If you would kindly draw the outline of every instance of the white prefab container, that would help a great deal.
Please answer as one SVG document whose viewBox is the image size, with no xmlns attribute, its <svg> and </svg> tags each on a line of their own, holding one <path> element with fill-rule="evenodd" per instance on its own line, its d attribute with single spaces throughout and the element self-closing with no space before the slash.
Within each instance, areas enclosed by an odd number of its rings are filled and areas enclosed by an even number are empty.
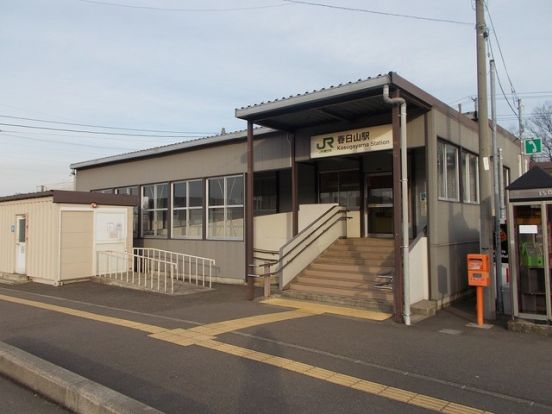
<svg viewBox="0 0 552 414">
<path fill-rule="evenodd" d="M 46 192 L 17 195 L 0 198 L 0 273 L 25 275 L 33 281 L 57 285 L 81 279 L 87 279 L 95 274 L 96 260 L 96 252 L 108 250 L 115 251 L 132 251 L 133 207 L 139 202 L 138 197 L 86 192 L 62 191 L 55 190 Z"/>
</svg>

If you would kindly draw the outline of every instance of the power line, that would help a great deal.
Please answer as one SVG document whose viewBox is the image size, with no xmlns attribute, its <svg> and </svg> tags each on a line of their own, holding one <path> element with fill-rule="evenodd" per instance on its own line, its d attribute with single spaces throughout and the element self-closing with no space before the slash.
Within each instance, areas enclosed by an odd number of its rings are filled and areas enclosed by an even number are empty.
<svg viewBox="0 0 552 414">
<path fill-rule="evenodd" d="M 197 136 L 187 135 L 176 135 L 172 136 L 151 134 L 139 134 L 108 132 L 84 130 L 69 129 L 61 128 L 45 127 L 26 125 L 22 124 L 0 123 L 0 125 L 14 127 L 56 131 L 72 132 L 89 134 L 102 135 L 127 136 L 134 137 L 141 137 L 164 138 L 198 138 Z"/>
<path fill-rule="evenodd" d="M 84 3 L 104 6 L 115 7 L 138 9 L 169 12 L 227 12 L 242 11 L 262 9 L 273 8 L 287 6 L 285 3 L 259 6 L 240 7 L 220 8 L 164 8 L 152 6 L 145 6 L 128 4 L 114 3 L 106 1 L 94 0 L 77 0 Z"/>
<path fill-rule="evenodd" d="M 514 108 L 507 97 L 502 84 L 499 74 L 498 69 L 494 72 L 496 73 L 496 77 L 499 87 L 506 102 L 511 110 L 514 114 L 515 116 L 519 116 L 517 111 Z M 494 60 L 494 54 L 492 46 L 492 44 L 488 38 L 487 39 L 487 43 L 489 47 L 489 52 L 493 60 Z M 512 92 L 515 93 L 515 91 L 512 87 Z"/>
<path fill-rule="evenodd" d="M 17 116 L 7 115 L 0 114 L 0 118 L 5 118 L 31 121 L 64 125 L 78 126 L 87 127 L 107 129 L 132 131 L 147 132 L 169 133 L 176 134 L 181 134 L 198 135 L 202 136 L 207 135 L 212 135 L 212 132 L 203 132 L 177 131 L 161 130 L 143 129 L 120 127 L 109 126 L 79 123 L 65 122 L 34 118 L 22 117 Z"/>
<path fill-rule="evenodd" d="M 434 18 L 429 17 L 412 15 L 397 13 L 388 12 L 384 12 L 360 8 L 347 7 L 315 2 L 296 0 L 283 0 L 289 3 L 328 8 L 333 9 L 357 12 L 367 13 L 386 16 L 392 17 L 396 17 L 412 19 L 426 21 L 446 23 L 462 25 L 466 25 L 473 26 L 474 23 L 448 19 Z"/>
<path fill-rule="evenodd" d="M 26 130 L 24 131 L 16 130 L 9 128 L 11 129 L 6 129 L 0 130 L 0 133 L 5 133 L 43 137 L 47 137 L 62 138 L 80 140 L 91 140 L 96 141 L 100 140 L 105 143 L 105 141 L 119 143 L 121 142 L 121 138 L 116 136 L 85 135 L 79 135 L 75 133 L 57 132 L 51 132 L 39 130 Z M 132 142 L 138 143 L 141 145 L 150 145 L 152 146 L 167 145 L 167 141 L 160 138 L 136 137 L 132 137 Z"/>
<path fill-rule="evenodd" d="M 490 21 L 493 34 L 494 37 L 496 41 L 498 49 L 505 72 L 509 83 L 511 88 L 512 93 L 515 97 L 516 94 L 515 89 L 511 80 L 507 67 L 498 38 L 490 12 L 486 2 L 484 3 L 486 11 Z"/>
<path fill-rule="evenodd" d="M 133 151 L 134 149 L 122 147 L 104 146 L 71 142 L 55 140 L 48 140 L 32 137 L 23 136 L 19 135 L 14 135 L 5 133 L 1 133 L 0 137 L 4 136 L 14 138 L 32 141 L 56 144 L 70 145 L 89 148 L 100 149 L 106 149 L 126 151 Z"/>
</svg>

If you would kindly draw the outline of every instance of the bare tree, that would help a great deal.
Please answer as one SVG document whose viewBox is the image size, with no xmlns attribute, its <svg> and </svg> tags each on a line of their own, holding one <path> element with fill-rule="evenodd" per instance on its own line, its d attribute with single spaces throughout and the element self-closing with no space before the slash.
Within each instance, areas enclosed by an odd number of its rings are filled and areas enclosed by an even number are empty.
<svg viewBox="0 0 552 414">
<path fill-rule="evenodd" d="M 545 102 L 545 103 L 535 108 L 532 112 L 528 125 L 529 129 L 535 137 L 538 137 L 542 139 L 543 151 L 538 157 L 538 161 L 552 161 L 552 102 Z"/>
</svg>

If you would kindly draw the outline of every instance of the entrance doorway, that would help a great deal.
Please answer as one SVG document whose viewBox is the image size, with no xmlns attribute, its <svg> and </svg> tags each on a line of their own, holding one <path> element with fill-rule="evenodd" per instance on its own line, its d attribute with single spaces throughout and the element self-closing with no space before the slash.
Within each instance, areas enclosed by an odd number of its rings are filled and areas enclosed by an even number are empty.
<svg viewBox="0 0 552 414">
<path fill-rule="evenodd" d="M 22 274 L 26 274 L 26 216 L 22 215 L 20 216 L 16 216 L 16 254 L 15 269 L 15 273 Z"/>
<path fill-rule="evenodd" d="M 392 172 L 376 173 L 366 174 L 365 179 L 366 208 L 365 215 L 366 230 L 365 234 L 370 237 L 392 237 L 393 233 L 393 183 Z"/>
</svg>

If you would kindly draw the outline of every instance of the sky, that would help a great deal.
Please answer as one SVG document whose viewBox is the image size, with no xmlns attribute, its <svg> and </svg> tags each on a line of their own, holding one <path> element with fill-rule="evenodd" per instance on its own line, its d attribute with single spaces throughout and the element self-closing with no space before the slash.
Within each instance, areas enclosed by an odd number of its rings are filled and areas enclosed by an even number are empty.
<svg viewBox="0 0 552 414">
<path fill-rule="evenodd" d="M 461 104 L 464 111 L 472 111 L 477 88 L 474 0 L 319 0 L 308 3 L 278 0 L 6 0 L 0 2 L 0 175 L 0 195 L 37 191 L 37 186 L 70 181 L 69 164 L 215 134 L 225 127 L 226 131 L 245 129 L 245 123 L 233 117 L 235 108 L 394 71 L 451 106 Z M 524 103 L 523 113 L 529 117 L 534 107 L 552 99 L 552 58 L 550 54 L 552 5 L 551 0 L 488 0 L 487 23 L 499 77 L 506 96 L 498 95 L 499 124 L 517 131 L 517 118 L 507 104 L 513 88 Z M 425 18 L 401 17 L 396 14 Z"/>
</svg>

